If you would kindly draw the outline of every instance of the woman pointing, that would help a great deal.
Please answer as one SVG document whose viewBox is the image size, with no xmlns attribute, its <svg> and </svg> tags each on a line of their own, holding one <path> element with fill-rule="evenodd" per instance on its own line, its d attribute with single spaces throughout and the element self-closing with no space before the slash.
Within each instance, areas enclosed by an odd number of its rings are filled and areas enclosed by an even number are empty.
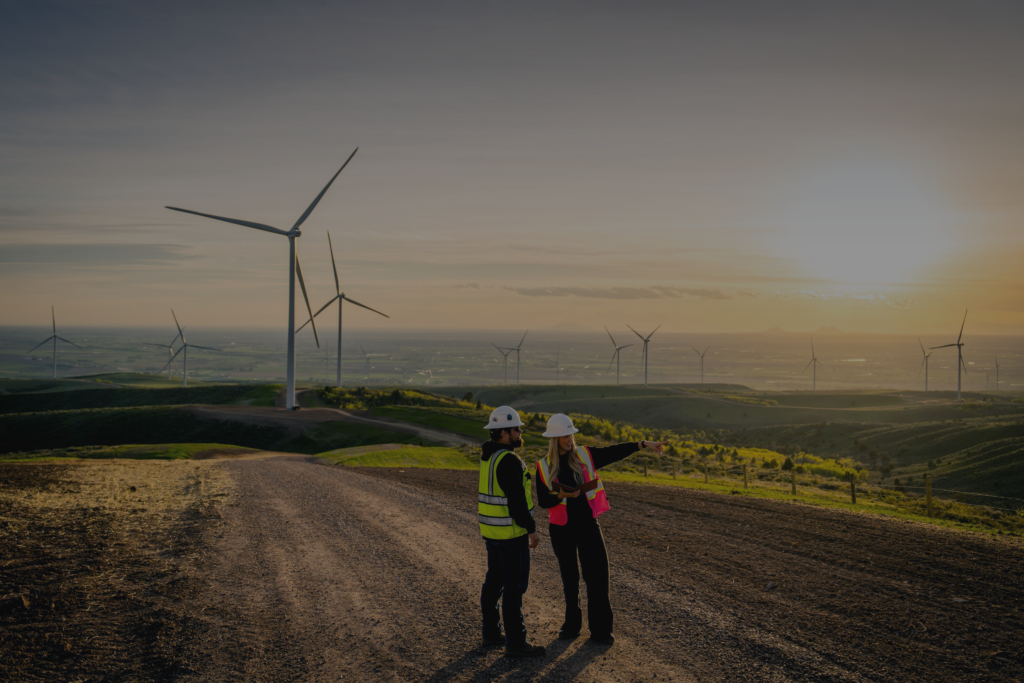
<svg viewBox="0 0 1024 683">
<path fill-rule="evenodd" d="M 540 484 L 537 488 L 539 505 L 549 511 L 549 532 L 552 546 L 558 562 L 566 602 L 565 619 L 559 633 L 560 639 L 573 639 L 579 636 L 582 625 L 582 614 L 579 595 L 580 572 L 577 566 L 577 556 L 587 588 L 588 602 L 588 624 L 592 641 L 610 645 L 614 642 L 613 617 L 609 597 L 609 562 L 602 533 L 597 518 L 610 507 L 597 470 L 627 457 L 638 450 L 649 449 L 661 454 L 664 442 L 641 441 L 602 447 L 577 446 L 573 436 L 577 431 L 568 415 L 556 414 L 549 419 L 543 436 L 550 438 L 548 453 L 537 464 Z"/>
</svg>

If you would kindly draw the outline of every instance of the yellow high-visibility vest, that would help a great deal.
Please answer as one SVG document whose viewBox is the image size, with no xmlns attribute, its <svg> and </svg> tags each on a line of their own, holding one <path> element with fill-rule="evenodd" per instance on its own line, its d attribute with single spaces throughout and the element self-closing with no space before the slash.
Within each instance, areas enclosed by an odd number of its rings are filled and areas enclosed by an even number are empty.
<svg viewBox="0 0 1024 683">
<path fill-rule="evenodd" d="M 492 455 L 488 461 L 481 460 L 478 495 L 478 516 L 481 535 L 486 539 L 505 540 L 527 535 L 528 531 L 516 524 L 509 513 L 508 500 L 505 493 L 497 482 L 496 475 L 498 464 L 505 456 L 517 457 L 511 450 L 500 450 Z M 523 486 L 529 511 L 532 517 L 535 511 L 532 497 L 532 485 L 526 468 L 523 468 Z"/>
</svg>

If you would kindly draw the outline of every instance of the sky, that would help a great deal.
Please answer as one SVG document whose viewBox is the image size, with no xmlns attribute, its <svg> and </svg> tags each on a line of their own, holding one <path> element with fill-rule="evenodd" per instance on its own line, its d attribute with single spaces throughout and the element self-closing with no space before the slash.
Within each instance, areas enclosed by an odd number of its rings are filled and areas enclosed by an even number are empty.
<svg viewBox="0 0 1024 683">
<path fill-rule="evenodd" d="M 810 331 L 827 325 L 851 332 L 954 335 L 968 308 L 968 333 L 1024 335 L 1024 41 L 1019 40 L 1024 7 L 1016 2 L 508 2 L 0 2 L 0 325 L 47 325 L 52 304 L 62 325 L 169 326 L 172 307 L 195 327 L 284 327 L 287 313 L 288 245 L 281 236 L 166 210 L 167 205 L 289 228 L 355 148 L 359 150 L 303 226 L 298 251 L 314 311 L 335 294 L 327 234 L 330 230 L 342 288 L 349 297 L 391 315 L 390 320 L 347 306 L 345 324 L 363 328 L 596 329 L 609 325 L 685 332 Z"/>
</svg>

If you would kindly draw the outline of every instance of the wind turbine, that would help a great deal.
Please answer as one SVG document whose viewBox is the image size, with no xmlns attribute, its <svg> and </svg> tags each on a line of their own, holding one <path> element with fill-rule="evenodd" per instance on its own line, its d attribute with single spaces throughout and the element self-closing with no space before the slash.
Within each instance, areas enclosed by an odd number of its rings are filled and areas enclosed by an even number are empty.
<svg viewBox="0 0 1024 683">
<path fill-rule="evenodd" d="M 182 345 L 171 357 L 165 367 L 169 368 L 173 360 L 180 353 L 184 352 L 183 361 L 183 387 L 187 387 L 187 349 L 191 346 L 198 349 L 217 351 L 222 353 L 222 350 L 194 345 L 188 344 L 183 334 L 183 330 L 180 326 L 172 309 L 172 316 L 178 329 L 180 337 L 182 341 Z"/>
<path fill-rule="evenodd" d="M 644 371 L 644 387 L 647 388 L 648 384 L 648 362 L 649 358 L 648 349 L 648 345 L 651 338 L 656 331 L 660 328 L 661 324 L 645 338 L 637 332 L 631 326 L 627 325 L 635 334 L 643 340 L 643 347 L 641 363 Z"/>
<path fill-rule="evenodd" d="M 519 386 L 520 382 L 520 352 L 522 344 L 528 332 L 528 329 L 517 346 L 511 348 L 507 350 L 511 351 L 515 351 L 517 355 L 516 374 L 516 385 Z"/>
<path fill-rule="evenodd" d="M 701 380 L 701 384 L 705 383 L 704 382 L 704 358 L 706 354 L 710 347 L 709 345 L 703 353 L 699 351 L 694 347 L 692 347 L 699 356 L 700 358 Z"/>
<path fill-rule="evenodd" d="M 961 368 L 963 368 L 963 372 L 967 373 L 966 365 L 963 360 L 962 355 L 962 348 L 964 345 L 961 340 L 964 327 L 967 315 L 967 311 L 965 308 L 965 314 L 961 329 L 956 343 L 949 344 L 936 347 L 929 347 L 932 349 L 944 348 L 956 346 L 957 347 L 958 353 L 958 386 L 957 399 L 959 403 L 961 400 Z"/>
<path fill-rule="evenodd" d="M 497 347 L 492 341 L 492 346 L 494 346 L 503 356 L 504 385 L 507 385 L 507 369 L 508 355 L 515 349 L 509 348 Z"/>
<path fill-rule="evenodd" d="M 611 362 L 616 362 L 616 384 L 618 387 L 620 383 L 619 378 L 620 362 L 621 358 L 620 353 L 622 349 L 632 346 L 633 344 L 618 346 L 607 327 L 604 327 L 610 338 L 615 349 L 608 367 L 610 370 Z"/>
<path fill-rule="evenodd" d="M 285 236 L 289 242 L 289 307 L 287 327 L 286 394 L 286 409 L 295 409 L 295 278 L 297 272 L 305 302 L 311 318 L 313 317 L 296 253 L 296 240 L 301 234 L 299 229 L 319 203 L 336 178 L 352 159 L 358 150 L 357 147 L 296 222 L 290 230 L 286 231 L 264 224 L 213 215 L 169 206 L 164 208 L 248 227 Z M 313 322 L 314 334 L 319 348 L 318 336 Z"/>
<path fill-rule="evenodd" d="M 803 370 L 801 374 L 806 371 L 807 368 L 813 366 L 812 373 L 813 378 L 812 381 L 812 391 L 816 391 L 816 367 L 819 365 L 825 365 L 816 358 L 815 351 L 813 345 L 813 339 L 811 340 L 812 352 L 812 358 L 807 365 Z"/>
<path fill-rule="evenodd" d="M 1000 366 L 998 362 L 998 357 L 996 354 L 995 359 L 995 371 L 996 376 L 995 383 L 995 391 L 999 391 L 999 370 Z"/>
<path fill-rule="evenodd" d="M 924 369 L 925 375 L 925 391 L 928 392 L 928 365 L 929 357 L 933 354 L 926 353 L 922 343 L 921 342 L 919 337 L 919 344 L 921 348 L 923 356 L 922 365 L 920 366 Z M 919 368 L 919 375 L 920 377 L 921 368 Z"/>
<path fill-rule="evenodd" d="M 174 337 L 170 343 L 166 345 L 153 343 L 144 343 L 144 345 L 150 345 L 168 349 L 168 361 L 167 365 L 168 375 L 168 380 L 171 380 L 171 367 L 170 363 L 173 358 L 173 344 L 176 342 L 180 335 L 180 333 Z"/>
<path fill-rule="evenodd" d="M 361 346 L 359 347 L 365 358 L 365 381 L 366 385 L 369 386 L 369 373 L 370 369 L 369 356 Z"/>
<path fill-rule="evenodd" d="M 343 303 L 346 301 L 376 313 L 386 318 L 390 318 L 387 315 L 353 300 L 340 291 L 340 287 L 336 265 L 333 253 L 333 248 L 328 231 L 329 247 L 332 261 L 332 265 L 336 287 L 336 295 L 307 320 L 303 325 L 299 327 L 296 333 L 307 325 L 311 323 L 314 318 L 336 301 L 338 301 L 338 347 L 337 374 L 336 387 L 342 387 L 342 325 Z"/>
<path fill-rule="evenodd" d="M 53 378 L 57 380 L 57 372 L 56 349 L 58 340 L 62 341 L 78 348 L 82 348 L 80 346 L 60 337 L 56 334 L 55 321 L 55 314 L 53 306 L 51 306 L 51 311 L 53 335 L 31 349 L 27 352 L 30 353 L 48 342 L 53 341 Z"/>
</svg>

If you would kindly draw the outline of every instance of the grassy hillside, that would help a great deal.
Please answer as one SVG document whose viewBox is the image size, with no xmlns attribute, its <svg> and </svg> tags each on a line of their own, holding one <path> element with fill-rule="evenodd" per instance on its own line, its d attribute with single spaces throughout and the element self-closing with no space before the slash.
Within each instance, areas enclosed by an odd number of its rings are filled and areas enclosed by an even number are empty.
<svg viewBox="0 0 1024 683">
<path fill-rule="evenodd" d="M 184 388 L 96 388 L 103 385 L 70 385 L 80 390 L 43 390 L 39 393 L 28 393 L 24 392 L 0 394 L 0 414 L 21 413 L 120 407 L 183 405 L 190 404 L 231 404 L 273 406 L 275 397 L 281 389 L 281 385 L 208 385 Z M 47 385 L 36 383 L 37 387 Z"/>
<path fill-rule="evenodd" d="M 370 426 L 335 422 L 317 424 L 298 436 L 292 436 L 285 428 L 253 425 L 235 421 L 200 418 L 182 408 L 158 407 L 111 408 L 0 415 L 0 453 L 29 452 L 50 449 L 86 446 L 110 446 L 130 444 L 211 443 L 229 444 L 264 450 L 277 450 L 313 454 L 337 448 L 379 443 L 418 443 L 418 439 L 408 434 Z"/>
<path fill-rule="evenodd" d="M 72 459 L 124 459 L 169 460 L 201 458 L 227 454 L 242 454 L 256 452 L 256 450 L 232 445 L 218 444 L 177 443 L 173 444 L 134 444 L 114 446 L 90 446 L 43 450 L 25 454 L 16 454 L 0 455 L 0 462 L 30 462 Z"/>
<path fill-rule="evenodd" d="M 477 470 L 479 466 L 476 454 L 470 455 L 458 449 L 443 447 L 428 447 L 410 446 L 398 447 L 394 444 L 388 444 L 388 448 L 376 451 L 371 448 L 347 449 L 319 454 L 319 456 L 347 466 L 389 467 L 402 468 L 423 467 L 428 468 Z"/>
</svg>

